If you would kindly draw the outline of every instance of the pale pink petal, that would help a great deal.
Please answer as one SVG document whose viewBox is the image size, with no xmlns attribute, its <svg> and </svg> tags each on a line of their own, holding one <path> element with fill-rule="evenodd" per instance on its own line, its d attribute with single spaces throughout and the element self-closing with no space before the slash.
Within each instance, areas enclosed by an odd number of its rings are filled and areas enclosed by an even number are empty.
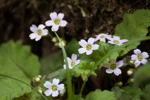
<svg viewBox="0 0 150 100">
<path fill-rule="evenodd" d="M 45 22 L 46 26 L 53 26 L 54 25 L 54 21 L 53 20 L 49 20 Z"/>
<path fill-rule="evenodd" d="M 120 40 L 121 43 L 128 42 L 130 40 L 124 39 Z"/>
<path fill-rule="evenodd" d="M 37 36 L 35 40 L 35 41 L 39 41 L 41 38 L 41 36 Z"/>
<path fill-rule="evenodd" d="M 71 59 L 74 61 L 78 60 L 77 59 L 77 55 L 76 54 L 72 54 Z"/>
<path fill-rule="evenodd" d="M 119 68 L 123 66 L 123 60 L 121 60 L 117 62 L 117 68 Z"/>
<path fill-rule="evenodd" d="M 75 65 L 79 64 L 80 62 L 80 60 L 76 60 L 76 64 Z"/>
<path fill-rule="evenodd" d="M 106 42 L 106 39 L 105 38 L 101 38 L 100 41 Z"/>
<path fill-rule="evenodd" d="M 47 90 L 43 93 L 47 96 L 49 96 L 53 93 L 52 92 L 51 90 Z"/>
<path fill-rule="evenodd" d="M 88 44 L 92 44 L 91 45 L 95 42 L 95 38 L 89 38 L 88 40 Z"/>
<path fill-rule="evenodd" d="M 59 27 L 59 25 L 53 25 L 51 29 L 53 31 L 58 31 Z"/>
<path fill-rule="evenodd" d="M 118 36 L 113 36 L 113 39 L 118 40 L 120 40 L 120 37 Z"/>
<path fill-rule="evenodd" d="M 148 61 L 146 59 L 142 59 L 141 63 L 145 65 L 145 63 L 146 65 Z"/>
<path fill-rule="evenodd" d="M 45 27 L 45 25 L 41 24 L 38 26 L 38 30 L 39 29 L 43 30 Z"/>
<path fill-rule="evenodd" d="M 33 33 L 29 35 L 30 39 L 35 39 L 37 37 L 37 33 Z"/>
<path fill-rule="evenodd" d="M 68 63 L 72 61 L 68 56 L 67 59 Z"/>
<path fill-rule="evenodd" d="M 99 46 L 98 44 L 94 44 L 93 46 L 92 44 L 92 50 L 96 50 L 100 47 Z"/>
<path fill-rule="evenodd" d="M 135 49 L 134 52 L 137 56 L 138 55 L 142 53 L 141 52 L 139 49 Z"/>
<path fill-rule="evenodd" d="M 45 30 L 42 30 L 42 35 L 44 36 L 48 34 L 48 30 L 47 29 L 43 29 Z"/>
<path fill-rule="evenodd" d="M 139 66 L 141 62 L 137 60 L 134 62 L 135 66 Z"/>
<path fill-rule="evenodd" d="M 63 65 L 64 69 L 66 69 L 66 64 Z"/>
<path fill-rule="evenodd" d="M 61 27 L 65 27 L 67 25 L 67 21 L 63 20 L 62 21 L 61 20 L 59 24 Z"/>
<path fill-rule="evenodd" d="M 79 42 L 79 45 L 83 46 L 81 47 L 86 47 L 87 43 L 85 40 L 81 39 Z"/>
<path fill-rule="evenodd" d="M 106 69 L 106 73 L 110 73 L 108 74 L 113 73 L 113 70 L 109 69 Z"/>
<path fill-rule="evenodd" d="M 47 88 L 51 88 L 52 85 L 51 82 L 47 81 L 44 83 L 44 86 Z"/>
<path fill-rule="evenodd" d="M 114 74 L 117 76 L 121 74 L 122 73 L 120 69 L 118 68 L 117 67 L 114 71 Z"/>
<path fill-rule="evenodd" d="M 53 97 L 57 97 L 59 93 L 57 92 L 59 91 L 53 91 L 52 95 Z"/>
<path fill-rule="evenodd" d="M 64 88 L 64 84 L 59 84 L 58 86 L 58 90 L 63 90 Z"/>
<path fill-rule="evenodd" d="M 78 51 L 81 55 L 82 54 L 86 52 L 87 50 L 84 48 L 79 48 Z"/>
<path fill-rule="evenodd" d="M 54 78 L 53 80 L 53 84 L 58 85 L 60 81 L 59 79 Z"/>
<path fill-rule="evenodd" d="M 93 51 L 91 50 L 87 50 L 89 51 L 86 51 L 87 56 L 88 55 L 92 54 Z"/>
<path fill-rule="evenodd" d="M 133 54 L 132 56 L 131 54 L 131 60 L 138 60 L 137 55 Z"/>
<path fill-rule="evenodd" d="M 63 13 L 59 13 L 58 16 L 59 20 L 62 20 L 64 18 L 64 14 Z"/>
<path fill-rule="evenodd" d="M 30 28 L 31 31 L 35 33 L 36 33 L 38 29 L 36 25 L 32 25 Z"/>
<path fill-rule="evenodd" d="M 147 52 L 142 52 L 143 59 L 144 58 L 148 58 L 149 56 Z"/>
<path fill-rule="evenodd" d="M 57 13 L 55 12 L 51 13 L 50 14 L 50 18 L 53 20 L 57 19 Z"/>
<path fill-rule="evenodd" d="M 112 41 L 108 41 L 108 43 L 113 44 L 115 43 Z"/>
</svg>

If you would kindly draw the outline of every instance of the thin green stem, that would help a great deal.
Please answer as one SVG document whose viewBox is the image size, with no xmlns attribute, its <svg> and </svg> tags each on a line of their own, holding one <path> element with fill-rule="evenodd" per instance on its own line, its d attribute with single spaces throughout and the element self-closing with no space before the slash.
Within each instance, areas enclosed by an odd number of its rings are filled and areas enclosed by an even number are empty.
<svg viewBox="0 0 150 100">
<path fill-rule="evenodd" d="M 74 100 L 74 95 L 73 94 L 72 87 L 71 76 L 69 68 L 67 59 L 67 55 L 64 47 L 57 33 L 54 31 L 55 34 L 61 44 L 61 46 L 63 54 L 65 61 L 66 65 L 67 79 L 67 87 L 68 85 L 67 89 L 68 95 L 68 100 Z"/>
<path fill-rule="evenodd" d="M 6 75 L 0 74 L 0 76 L 6 77 L 17 81 L 22 83 L 30 87 L 34 90 L 46 100 L 48 100 L 45 96 L 38 91 L 36 90 L 37 89 L 33 87 L 25 82 L 20 80 Z"/>
<path fill-rule="evenodd" d="M 80 92 L 80 96 L 82 96 L 82 93 L 84 88 L 87 81 L 84 81 L 81 88 Z"/>
</svg>

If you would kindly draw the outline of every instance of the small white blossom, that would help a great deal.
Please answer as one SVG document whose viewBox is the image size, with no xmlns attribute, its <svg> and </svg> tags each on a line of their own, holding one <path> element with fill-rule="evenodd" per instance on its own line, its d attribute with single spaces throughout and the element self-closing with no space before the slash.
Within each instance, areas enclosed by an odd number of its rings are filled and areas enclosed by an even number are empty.
<svg viewBox="0 0 150 100">
<path fill-rule="evenodd" d="M 73 68 L 80 63 L 80 60 L 77 60 L 77 55 L 76 54 L 72 54 L 71 59 L 68 57 L 67 58 L 69 66 L 69 69 L 72 69 Z M 66 64 L 63 65 L 64 69 L 66 69 Z"/>
<path fill-rule="evenodd" d="M 117 61 L 112 59 L 111 58 L 110 63 L 106 64 L 104 64 L 104 68 L 105 67 L 109 69 L 106 69 L 106 73 L 110 74 L 113 73 L 117 76 L 121 74 L 122 73 L 120 69 L 119 68 L 123 66 L 123 61 L 121 60 L 117 62 L 115 62 Z"/>
<path fill-rule="evenodd" d="M 106 42 L 106 38 L 110 38 L 112 36 L 110 35 L 101 33 L 101 34 L 96 35 L 96 41 L 99 40 L 105 42 Z"/>
<path fill-rule="evenodd" d="M 44 85 L 47 89 L 48 87 L 48 90 L 47 90 L 43 93 L 47 96 L 53 95 L 51 96 L 56 97 L 58 96 L 60 91 L 64 89 L 64 84 L 59 84 L 60 80 L 55 78 L 54 78 L 52 83 L 48 81 L 45 82 Z"/>
<path fill-rule="evenodd" d="M 134 52 L 136 54 L 131 55 L 131 60 L 136 61 L 134 62 L 135 66 L 139 66 L 141 63 L 145 65 L 146 63 L 147 65 L 147 61 L 148 62 L 146 58 L 150 57 L 149 56 L 147 52 L 141 52 L 141 50 L 137 49 L 135 49 Z"/>
<path fill-rule="evenodd" d="M 54 13 L 50 13 L 50 18 L 52 19 L 45 22 L 46 26 L 52 26 L 51 30 L 54 31 L 58 31 L 59 27 L 59 26 L 64 27 L 67 25 L 67 21 L 63 20 L 64 16 L 64 14 L 63 13 L 59 13 L 58 16 L 56 12 L 52 12 Z"/>
<path fill-rule="evenodd" d="M 123 39 L 121 40 L 119 36 L 113 36 L 113 38 L 109 37 L 108 38 L 110 41 L 107 42 L 111 44 L 117 44 L 115 45 L 121 46 L 123 43 L 129 41 L 127 39 Z"/>
<path fill-rule="evenodd" d="M 82 54 L 86 52 L 87 56 L 88 55 L 92 54 L 93 50 L 97 50 L 99 47 L 99 45 L 97 44 L 92 44 L 96 41 L 95 40 L 94 38 L 89 38 L 87 43 L 85 40 L 81 39 L 79 42 L 79 43 L 82 47 L 83 48 L 79 48 L 78 51 L 81 55 Z"/>
<path fill-rule="evenodd" d="M 43 29 L 46 27 L 42 24 L 41 24 L 37 27 L 36 25 L 32 25 L 30 28 L 30 30 L 34 33 L 32 33 L 29 35 L 30 39 L 35 39 L 35 41 L 39 41 L 40 40 L 42 36 L 44 36 L 48 34 L 48 30 L 47 29 Z"/>
</svg>

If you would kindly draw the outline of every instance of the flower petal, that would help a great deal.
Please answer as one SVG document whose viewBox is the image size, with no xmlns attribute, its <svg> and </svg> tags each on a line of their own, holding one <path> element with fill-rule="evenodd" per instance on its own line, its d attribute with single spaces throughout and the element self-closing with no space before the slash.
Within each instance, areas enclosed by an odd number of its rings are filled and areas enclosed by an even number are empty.
<svg viewBox="0 0 150 100">
<path fill-rule="evenodd" d="M 93 51 L 91 50 L 87 50 L 89 51 L 86 51 L 87 56 L 88 55 L 92 54 Z"/>
<path fill-rule="evenodd" d="M 92 50 L 96 50 L 100 47 L 99 46 L 98 44 L 94 44 L 93 46 L 92 44 Z"/>
<path fill-rule="evenodd" d="M 58 90 L 63 90 L 64 88 L 64 84 L 59 84 L 58 86 Z"/>
<path fill-rule="evenodd" d="M 76 60 L 75 64 L 76 62 L 75 66 L 76 65 L 80 63 L 80 60 Z"/>
<path fill-rule="evenodd" d="M 91 45 L 95 42 L 95 38 L 89 38 L 88 40 L 88 44 L 92 44 Z"/>
<path fill-rule="evenodd" d="M 131 60 L 138 60 L 137 55 L 133 54 L 132 56 L 131 54 Z"/>
<path fill-rule="evenodd" d="M 48 34 L 48 30 L 47 29 L 43 29 L 45 30 L 42 30 L 42 35 L 44 36 Z"/>
<path fill-rule="evenodd" d="M 54 25 L 54 21 L 53 20 L 49 20 L 45 22 L 46 26 L 50 26 Z"/>
<path fill-rule="evenodd" d="M 72 54 L 71 59 L 74 61 L 78 60 L 77 59 L 77 55 L 76 54 Z"/>
<path fill-rule="evenodd" d="M 120 37 L 118 36 L 113 36 L 113 39 L 118 40 L 120 40 Z"/>
<path fill-rule="evenodd" d="M 37 36 L 37 34 L 35 33 L 33 33 L 29 35 L 30 39 L 35 39 Z"/>
<path fill-rule="evenodd" d="M 66 64 L 63 65 L 64 69 L 66 69 Z"/>
<path fill-rule="evenodd" d="M 54 91 L 52 94 L 53 97 L 57 97 L 59 93 L 57 92 L 59 91 Z"/>
<path fill-rule="evenodd" d="M 148 61 L 146 59 L 142 59 L 141 63 L 145 65 L 145 63 L 146 65 Z"/>
<path fill-rule="evenodd" d="M 134 52 L 137 56 L 138 55 L 142 53 L 141 52 L 139 49 L 135 49 Z"/>
<path fill-rule="evenodd" d="M 63 20 L 62 21 L 61 20 L 59 24 L 61 27 L 65 27 L 67 25 L 67 21 Z"/>
<path fill-rule="evenodd" d="M 47 88 L 51 88 L 52 85 L 51 82 L 47 81 L 44 83 L 44 86 Z"/>
<path fill-rule="evenodd" d="M 134 62 L 135 66 L 139 66 L 141 62 L 137 60 Z"/>
<path fill-rule="evenodd" d="M 41 38 L 41 36 L 37 36 L 35 40 L 35 41 L 39 41 Z"/>
<path fill-rule="evenodd" d="M 86 47 L 87 43 L 85 40 L 81 39 L 79 42 L 79 45 L 83 47 Z"/>
<path fill-rule="evenodd" d="M 86 52 L 87 50 L 84 48 L 79 48 L 78 51 L 81 55 L 82 54 Z"/>
<path fill-rule="evenodd" d="M 53 80 L 53 84 L 58 85 L 60 81 L 59 79 L 54 78 Z"/>
<path fill-rule="evenodd" d="M 108 43 L 113 44 L 115 43 L 112 41 L 108 41 Z"/>
<path fill-rule="evenodd" d="M 61 21 L 64 17 L 64 14 L 63 13 L 59 13 L 58 16 L 58 17 Z"/>
<path fill-rule="evenodd" d="M 120 69 L 118 68 L 117 67 L 114 71 L 114 74 L 117 76 L 121 74 L 122 73 Z"/>
<path fill-rule="evenodd" d="M 128 42 L 130 40 L 124 39 L 120 40 L 121 43 Z"/>
<path fill-rule="evenodd" d="M 148 58 L 149 56 L 150 55 L 146 52 L 142 52 L 143 59 L 144 58 Z"/>
<path fill-rule="evenodd" d="M 37 27 L 42 30 L 45 28 L 45 25 L 41 24 Z"/>
<path fill-rule="evenodd" d="M 53 21 L 54 20 L 57 18 L 57 13 L 55 12 L 51 13 L 50 12 L 50 17 Z"/>
<path fill-rule="evenodd" d="M 117 68 L 119 68 L 123 66 L 123 60 L 121 60 L 117 62 Z"/>
<path fill-rule="evenodd" d="M 43 93 L 47 96 L 50 96 L 52 93 L 52 91 L 48 89 L 49 90 L 47 90 Z"/>
<path fill-rule="evenodd" d="M 36 33 L 38 29 L 36 25 L 32 25 L 30 28 L 31 31 L 35 33 Z"/>
<path fill-rule="evenodd" d="M 53 25 L 51 29 L 53 31 L 58 31 L 59 27 L 59 25 Z"/>
<path fill-rule="evenodd" d="M 109 69 L 106 69 L 106 73 L 110 73 L 108 74 L 113 73 L 113 70 Z"/>
</svg>

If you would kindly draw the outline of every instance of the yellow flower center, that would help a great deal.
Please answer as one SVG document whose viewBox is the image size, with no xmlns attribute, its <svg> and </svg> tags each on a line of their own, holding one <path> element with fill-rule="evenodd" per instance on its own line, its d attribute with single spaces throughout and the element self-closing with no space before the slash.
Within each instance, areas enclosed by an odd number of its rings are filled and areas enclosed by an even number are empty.
<svg viewBox="0 0 150 100">
<path fill-rule="evenodd" d="M 140 54 L 141 55 L 137 55 L 139 56 L 137 57 L 140 62 L 143 58 L 144 57 Z"/>
<path fill-rule="evenodd" d="M 37 34 L 40 35 L 42 35 L 42 30 L 38 29 L 40 30 L 37 30 Z"/>
<path fill-rule="evenodd" d="M 55 19 L 54 22 L 54 24 L 59 25 L 60 21 L 59 19 Z"/>
<path fill-rule="evenodd" d="M 75 63 L 75 61 L 72 61 L 71 63 L 71 67 L 74 67 Z"/>
<path fill-rule="evenodd" d="M 117 65 L 116 67 L 116 64 L 111 64 L 109 68 L 112 70 L 116 69 Z"/>
<path fill-rule="evenodd" d="M 52 85 L 52 90 L 55 91 L 57 90 L 57 85 Z"/>
<path fill-rule="evenodd" d="M 98 38 L 106 38 L 104 37 L 106 36 L 102 35 Z"/>
<path fill-rule="evenodd" d="M 86 47 L 87 50 L 91 50 L 92 46 L 93 45 L 88 44 Z"/>
<path fill-rule="evenodd" d="M 112 41 L 116 44 L 119 44 L 119 41 L 117 40 Z"/>
</svg>

